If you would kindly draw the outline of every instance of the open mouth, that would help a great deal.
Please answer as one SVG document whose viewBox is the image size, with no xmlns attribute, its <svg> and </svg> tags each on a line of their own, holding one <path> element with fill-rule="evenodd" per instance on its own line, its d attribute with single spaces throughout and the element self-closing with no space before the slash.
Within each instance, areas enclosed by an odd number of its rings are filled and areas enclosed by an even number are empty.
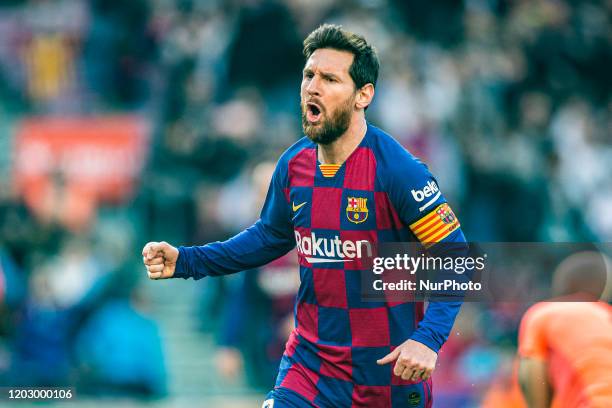
<svg viewBox="0 0 612 408">
<path fill-rule="evenodd" d="M 321 108 L 316 104 L 310 102 L 306 104 L 306 108 L 307 118 L 308 122 L 315 123 L 319 121 L 322 115 L 322 113 Z"/>
</svg>

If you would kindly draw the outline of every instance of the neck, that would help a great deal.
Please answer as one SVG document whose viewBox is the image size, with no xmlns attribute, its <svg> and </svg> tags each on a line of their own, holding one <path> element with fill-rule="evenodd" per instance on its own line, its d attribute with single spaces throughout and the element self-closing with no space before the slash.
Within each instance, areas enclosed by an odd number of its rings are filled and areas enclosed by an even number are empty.
<svg viewBox="0 0 612 408">
<path fill-rule="evenodd" d="M 318 144 L 318 160 L 323 164 L 342 164 L 359 145 L 367 132 L 367 124 L 363 115 L 354 115 L 346 132 L 335 141 L 327 145 Z"/>
</svg>

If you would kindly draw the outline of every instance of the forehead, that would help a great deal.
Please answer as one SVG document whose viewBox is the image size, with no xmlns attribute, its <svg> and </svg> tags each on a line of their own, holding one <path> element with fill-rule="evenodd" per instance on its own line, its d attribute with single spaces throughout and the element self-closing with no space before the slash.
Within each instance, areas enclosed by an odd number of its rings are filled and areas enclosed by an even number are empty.
<svg viewBox="0 0 612 408">
<path fill-rule="evenodd" d="M 315 50 L 306 63 L 305 68 L 315 71 L 319 70 L 328 73 L 332 73 L 338 75 L 349 75 L 349 69 L 355 56 L 350 52 L 326 48 Z"/>
</svg>

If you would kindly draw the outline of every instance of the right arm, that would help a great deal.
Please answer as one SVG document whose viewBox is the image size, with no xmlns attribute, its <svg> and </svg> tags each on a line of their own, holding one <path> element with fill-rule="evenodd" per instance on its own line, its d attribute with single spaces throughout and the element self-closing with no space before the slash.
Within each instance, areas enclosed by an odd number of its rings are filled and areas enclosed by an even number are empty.
<svg viewBox="0 0 612 408">
<path fill-rule="evenodd" d="M 547 364 L 549 349 L 547 335 L 547 322 L 551 320 L 545 304 L 538 304 L 530 308 L 525 314 L 522 319 L 519 330 L 519 339 L 518 350 L 519 360 L 518 379 L 522 393 L 526 402 L 529 407 L 538 408 L 549 407 L 553 396 L 553 394 L 548 377 L 548 364 Z"/>
<path fill-rule="evenodd" d="M 548 379 L 548 367 L 545 360 L 534 358 L 521 357 L 519 363 L 518 378 L 522 393 L 527 405 L 531 408 L 546 408 L 550 406 L 551 396 L 550 385 Z"/>
<path fill-rule="evenodd" d="M 152 279 L 174 277 L 199 279 L 206 276 L 218 276 L 255 268 L 265 264 L 284 255 L 295 246 L 289 203 L 285 195 L 287 172 L 280 161 L 274 172 L 260 218 L 255 224 L 225 242 L 216 242 L 203 246 L 183 247 L 175 248 L 165 243 L 148 243 L 143 250 L 144 262 Z M 166 272 L 166 267 L 169 263 L 173 266 Z M 162 258 L 163 267 L 159 264 Z M 166 256 L 166 252 L 170 253 L 170 257 Z"/>
</svg>

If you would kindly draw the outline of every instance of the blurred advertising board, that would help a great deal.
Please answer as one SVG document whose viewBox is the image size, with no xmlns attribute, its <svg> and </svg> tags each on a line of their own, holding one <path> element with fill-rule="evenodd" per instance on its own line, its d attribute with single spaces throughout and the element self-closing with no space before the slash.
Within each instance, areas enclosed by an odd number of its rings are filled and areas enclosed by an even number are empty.
<svg viewBox="0 0 612 408">
<path fill-rule="evenodd" d="M 148 148 L 149 127 L 146 121 L 138 116 L 94 116 L 90 117 L 30 117 L 22 121 L 16 128 L 14 148 L 13 179 L 16 190 L 26 204 L 39 218 L 56 219 L 70 229 L 77 230 L 86 227 L 95 215 L 97 207 L 102 203 L 119 204 L 127 202 L 134 193 L 136 182 L 143 169 Z"/>
</svg>

